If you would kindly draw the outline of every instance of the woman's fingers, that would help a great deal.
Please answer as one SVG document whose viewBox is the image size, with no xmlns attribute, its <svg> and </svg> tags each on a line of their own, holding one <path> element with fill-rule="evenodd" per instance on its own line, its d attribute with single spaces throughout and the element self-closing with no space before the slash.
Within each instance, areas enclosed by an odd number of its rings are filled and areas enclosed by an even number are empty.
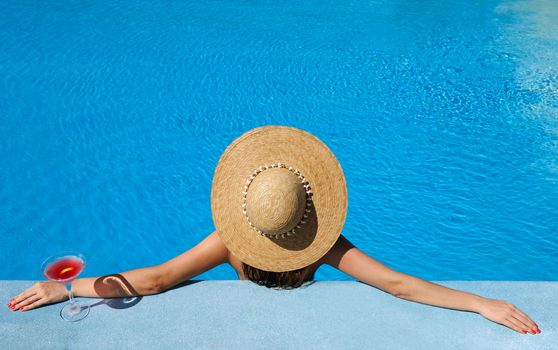
<svg viewBox="0 0 558 350">
<path fill-rule="evenodd" d="M 17 306 L 20 310 L 27 310 L 29 307 L 29 305 L 43 298 L 40 295 L 36 294 L 33 295 L 20 302 Z"/>
<path fill-rule="evenodd" d="M 32 296 L 36 294 L 36 293 L 35 289 L 31 288 L 29 288 L 17 296 L 13 298 L 9 305 L 12 310 L 17 310 L 20 306 L 21 302 Z"/>
<path fill-rule="evenodd" d="M 520 321 L 512 317 L 509 317 L 505 319 L 503 324 L 516 331 L 523 334 L 527 331 Z"/>
<path fill-rule="evenodd" d="M 21 310 L 24 311 L 30 310 L 42 305 L 45 304 L 45 300 L 44 298 L 40 298 L 40 299 L 22 308 Z"/>
<path fill-rule="evenodd" d="M 517 308 L 515 308 L 515 312 L 527 319 L 530 323 L 531 322 L 533 326 L 534 324 L 535 329 L 538 330 L 538 326 L 529 316 L 519 309 Z M 540 329 L 539 332 L 540 334 Z"/>
<path fill-rule="evenodd" d="M 522 323 L 522 327 L 526 327 L 524 329 L 534 334 L 537 333 L 537 328 L 535 324 L 527 319 L 527 318 L 516 312 L 515 311 L 512 315 L 513 317 Z"/>
</svg>

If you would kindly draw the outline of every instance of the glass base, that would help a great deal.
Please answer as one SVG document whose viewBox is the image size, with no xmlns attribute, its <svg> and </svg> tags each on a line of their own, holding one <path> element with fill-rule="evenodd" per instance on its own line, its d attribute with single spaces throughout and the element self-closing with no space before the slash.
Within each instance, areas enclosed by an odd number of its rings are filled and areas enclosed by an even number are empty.
<svg viewBox="0 0 558 350">
<path fill-rule="evenodd" d="M 87 316 L 90 310 L 90 306 L 81 302 L 75 302 L 72 304 L 70 303 L 65 305 L 60 312 L 60 316 L 65 320 L 71 322 L 79 321 Z"/>
</svg>

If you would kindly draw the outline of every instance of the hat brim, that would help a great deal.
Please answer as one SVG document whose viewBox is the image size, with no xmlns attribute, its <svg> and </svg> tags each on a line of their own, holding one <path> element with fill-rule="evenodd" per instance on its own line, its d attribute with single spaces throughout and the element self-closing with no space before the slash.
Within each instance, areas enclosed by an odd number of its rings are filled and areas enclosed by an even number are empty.
<svg viewBox="0 0 558 350">
<path fill-rule="evenodd" d="M 211 197 L 212 214 L 216 230 L 226 247 L 240 260 L 250 265 L 263 270 L 277 272 L 294 270 L 308 266 L 323 257 L 337 241 L 345 221 L 348 204 L 346 181 L 340 164 L 329 148 L 315 136 L 303 130 L 285 126 L 263 126 L 248 131 L 233 141 L 222 154 L 215 170 L 212 184 Z M 306 224 L 293 235 L 285 238 L 271 238 L 258 234 L 249 224 L 242 209 L 244 187 L 254 170 L 265 164 L 281 163 L 299 170 L 309 182 L 312 192 L 312 208 Z"/>
</svg>

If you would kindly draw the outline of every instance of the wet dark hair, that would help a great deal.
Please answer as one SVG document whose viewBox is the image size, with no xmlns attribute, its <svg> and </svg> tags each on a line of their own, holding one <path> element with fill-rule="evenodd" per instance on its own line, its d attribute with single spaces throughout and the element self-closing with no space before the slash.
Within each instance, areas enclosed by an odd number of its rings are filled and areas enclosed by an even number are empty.
<svg viewBox="0 0 558 350">
<path fill-rule="evenodd" d="M 310 266 L 295 270 L 282 272 L 274 272 L 262 270 L 242 262 L 242 266 L 243 272 L 247 279 L 268 288 L 273 288 L 290 289 L 299 287 L 303 285 L 305 281 L 309 280 L 310 276 Z"/>
</svg>

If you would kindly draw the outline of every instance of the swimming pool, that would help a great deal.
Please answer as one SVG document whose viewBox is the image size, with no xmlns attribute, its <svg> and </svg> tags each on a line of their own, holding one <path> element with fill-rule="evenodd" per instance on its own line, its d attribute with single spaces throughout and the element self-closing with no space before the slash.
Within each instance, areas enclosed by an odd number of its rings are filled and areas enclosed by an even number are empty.
<svg viewBox="0 0 558 350">
<path fill-rule="evenodd" d="M 350 205 L 343 233 L 365 252 L 397 270 L 428 279 L 483 280 L 558 280 L 558 39 L 557 10 L 552 1 L 306 1 L 206 1 L 160 2 L 70 1 L 9 1 L 0 3 L 0 257 L 0 279 L 39 279 L 41 260 L 61 249 L 79 250 L 88 258 L 87 277 L 160 263 L 192 247 L 213 230 L 209 201 L 212 175 L 222 150 L 234 139 L 252 127 L 268 124 L 289 125 L 307 130 L 322 139 L 337 156 L 346 174 Z M 236 273 L 224 265 L 197 278 L 236 279 Z M 325 266 L 316 273 L 316 279 L 351 279 L 339 272 Z"/>
</svg>

